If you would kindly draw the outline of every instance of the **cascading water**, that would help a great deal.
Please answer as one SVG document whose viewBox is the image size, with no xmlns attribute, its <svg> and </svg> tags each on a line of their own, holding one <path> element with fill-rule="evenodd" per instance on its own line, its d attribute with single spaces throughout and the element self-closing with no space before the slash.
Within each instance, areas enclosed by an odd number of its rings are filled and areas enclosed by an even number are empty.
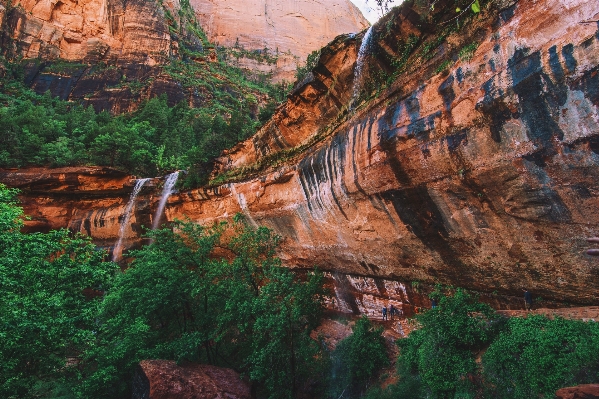
<svg viewBox="0 0 599 399">
<path fill-rule="evenodd" d="M 350 101 L 349 109 L 353 110 L 355 101 L 358 99 L 362 85 L 362 75 L 364 63 L 365 59 L 368 54 L 370 47 L 373 30 L 373 25 L 367 31 L 364 36 L 362 40 L 361 46 L 359 50 L 355 68 L 354 71 L 354 75 L 352 97 Z"/>
<path fill-rule="evenodd" d="M 128 202 L 125 209 L 119 231 L 119 238 L 113 250 L 113 261 L 117 262 L 121 259 L 125 233 L 133 212 L 134 207 L 136 202 L 136 198 L 147 181 L 151 179 L 145 178 L 137 180 L 132 193 Z"/>
<path fill-rule="evenodd" d="M 170 174 L 166 177 L 158 208 L 154 217 L 152 226 L 152 230 L 156 230 L 159 226 L 160 220 L 161 218 L 168 199 L 173 192 L 176 183 L 179 175 L 179 171 Z"/>
</svg>

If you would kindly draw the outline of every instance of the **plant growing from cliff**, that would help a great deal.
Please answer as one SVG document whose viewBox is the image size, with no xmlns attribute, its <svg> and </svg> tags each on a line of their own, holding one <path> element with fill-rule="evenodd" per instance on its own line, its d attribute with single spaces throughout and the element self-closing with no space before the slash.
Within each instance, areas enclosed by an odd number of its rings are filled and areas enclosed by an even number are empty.
<svg viewBox="0 0 599 399">
<path fill-rule="evenodd" d="M 302 66 L 298 64 L 295 75 L 296 81 L 300 81 L 304 79 L 318 64 L 320 57 L 320 50 L 315 50 L 307 56 L 306 63 Z"/>
<path fill-rule="evenodd" d="M 79 354 L 93 338 L 96 311 L 102 290 L 107 289 L 116 264 L 101 261 L 106 253 L 96 250 L 90 239 L 77 235 L 70 235 L 67 230 L 53 231 L 48 233 L 23 234 L 20 230 L 23 225 L 23 215 L 16 199 L 16 192 L 0 184 L 0 396 L 4 398 L 31 398 L 43 396 L 54 397 L 62 379 L 77 372 L 76 364 Z"/>
<path fill-rule="evenodd" d="M 459 58 L 464 61 L 470 61 L 472 58 L 475 52 L 478 47 L 478 43 L 475 42 L 470 44 L 463 47 L 460 51 L 458 55 Z"/>
</svg>

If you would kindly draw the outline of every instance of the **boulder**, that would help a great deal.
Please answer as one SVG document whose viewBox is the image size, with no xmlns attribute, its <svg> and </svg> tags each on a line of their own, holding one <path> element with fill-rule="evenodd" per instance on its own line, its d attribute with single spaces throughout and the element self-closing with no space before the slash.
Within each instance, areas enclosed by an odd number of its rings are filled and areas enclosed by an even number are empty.
<svg viewBox="0 0 599 399">
<path fill-rule="evenodd" d="M 594 399 L 599 398 L 599 384 L 588 384 L 586 385 L 580 385 L 578 386 L 559 389 L 556 393 L 556 399 Z"/>
<path fill-rule="evenodd" d="M 173 361 L 165 360 L 145 360 L 140 362 L 139 367 L 133 382 L 133 399 L 214 399 L 218 398 L 237 399 L 251 399 L 250 384 L 241 379 L 239 374 L 232 370 L 215 366 L 194 364 L 178 365 Z"/>
</svg>

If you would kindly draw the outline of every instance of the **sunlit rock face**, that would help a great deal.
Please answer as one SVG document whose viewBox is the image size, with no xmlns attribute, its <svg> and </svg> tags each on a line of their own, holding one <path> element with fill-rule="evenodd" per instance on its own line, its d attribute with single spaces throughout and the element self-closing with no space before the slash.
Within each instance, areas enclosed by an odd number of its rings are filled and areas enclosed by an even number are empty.
<svg viewBox="0 0 599 399">
<path fill-rule="evenodd" d="M 430 287 L 437 283 L 464 287 L 491 295 L 519 297 L 523 286 L 547 300 L 598 303 L 599 263 L 584 254 L 586 237 L 597 234 L 599 219 L 599 25 L 599 3 L 580 0 L 558 1 L 543 0 L 535 2 L 497 1 L 458 34 L 452 34 L 428 57 L 413 57 L 405 73 L 399 74 L 393 84 L 369 101 L 356 100 L 354 110 L 348 111 L 353 96 L 355 63 L 362 35 L 339 37 L 323 49 L 319 64 L 264 127 L 253 137 L 222 155 L 217 173 L 242 171 L 247 176 L 232 183 L 173 194 L 165 209 L 165 219 L 188 217 L 200 223 L 209 223 L 243 213 L 251 224 L 268 226 L 283 237 L 280 254 L 285 266 L 300 269 L 319 268 L 327 272 L 367 279 L 366 289 L 380 280 L 389 282 L 362 305 L 336 304 L 350 312 L 374 312 L 386 301 L 407 302 L 389 288 L 401 283 L 409 291 L 413 281 Z M 370 56 L 366 58 L 365 86 L 377 71 L 390 71 L 389 54 L 397 58 L 398 44 L 410 35 L 430 34 L 409 2 L 375 27 Z M 24 194 L 26 210 L 44 214 L 67 205 L 33 190 Z M 148 220 L 159 195 L 148 186 L 138 201 L 148 201 Z M 70 208 L 95 210 L 93 203 L 72 197 Z M 68 212 L 52 227 L 72 225 L 74 218 Z M 117 201 L 123 207 L 134 184 L 130 182 Z M 459 58 L 460 49 L 475 42 L 471 56 Z M 425 297 L 411 300 L 428 306 Z M 260 169 L 256 165 L 261 162 L 271 166 Z"/>
<path fill-rule="evenodd" d="M 179 22 L 180 4 L 178 0 L 163 2 L 140 0 L 67 0 L 57 1 L 35 0 L 18 0 L 9 13 L 0 5 L 0 23 L 3 27 L 2 45 L 27 59 L 60 59 L 86 62 L 103 61 L 112 62 L 116 60 L 137 63 L 150 67 L 165 62 L 177 52 L 177 39 L 169 30 L 169 18 Z M 264 0 L 243 1 L 239 0 L 193 0 L 190 4 L 210 39 L 219 45 L 230 47 L 239 45 L 250 51 L 267 49 L 277 59 L 271 63 L 257 62 L 250 56 L 239 58 L 235 63 L 242 67 L 274 75 L 275 80 L 294 81 L 294 72 L 298 64 L 303 64 L 308 54 L 320 48 L 338 35 L 363 30 L 369 25 L 357 8 L 348 0 L 332 0 L 320 1 L 310 0 L 269 2 Z M 183 29 L 176 28 L 176 35 L 181 35 Z"/>
<path fill-rule="evenodd" d="M 169 210 L 205 222 L 243 212 L 252 223 L 267 225 L 286 238 L 280 255 L 289 266 L 309 267 L 315 265 L 342 273 L 457 285 L 488 292 L 520 294 L 523 285 L 544 298 L 595 303 L 599 276 L 597 261 L 583 255 L 586 244 L 584 238 L 597 232 L 599 175 L 599 31 L 596 22 L 599 4 L 574 1 L 505 2 L 487 22 L 472 22 L 472 36 L 450 37 L 446 41 L 461 39 L 464 46 L 476 41 L 477 46 L 470 59 L 455 60 L 444 73 L 435 71 L 452 52 L 451 44 L 442 44 L 432 58 L 398 78 L 391 88 L 347 118 L 358 42 L 350 38 L 329 44 L 313 74 L 259 133 L 223 156 L 221 171 L 251 167 L 263 159 L 276 164 L 276 152 L 297 148 L 323 132 L 329 136 L 280 167 L 274 167 L 254 178 L 222 186 L 207 200 L 192 199 L 196 193 L 182 193 Z M 395 15 L 390 35 L 377 34 L 375 52 L 393 51 L 390 43 L 419 30 L 406 7 Z M 371 70 L 385 63 L 375 54 L 367 60 Z"/>
<path fill-rule="evenodd" d="M 36 0 L 23 0 L 15 2 L 16 7 L 6 18 L 4 29 L 6 34 L 13 39 L 9 41 L 4 37 L 4 44 L 14 45 L 14 50 L 26 58 L 32 58 L 78 60 L 101 59 L 115 57 L 131 60 L 153 62 L 153 58 L 163 57 L 169 53 L 171 40 L 163 9 L 154 2 L 142 0 L 124 1 L 91 0 L 87 1 L 71 0 L 56 1 Z"/>
<path fill-rule="evenodd" d="M 25 83 L 40 94 L 48 91 L 64 100 L 76 101 L 94 107 L 96 111 L 108 111 L 118 113 L 134 111 L 143 100 L 165 94 L 171 106 L 185 100 L 192 108 L 205 106 L 205 97 L 197 87 L 184 87 L 176 77 L 166 72 L 163 67 L 181 56 L 180 46 L 184 43 L 186 50 L 195 52 L 192 61 L 201 64 L 217 61 L 217 54 L 214 48 L 206 48 L 189 22 L 197 20 L 219 46 L 241 46 L 245 49 L 241 58 L 229 57 L 227 62 L 253 72 L 266 74 L 276 81 L 294 81 L 296 66 L 303 63 L 309 53 L 320 48 L 338 35 L 350 32 L 358 32 L 369 25 L 350 0 L 305 1 L 283 2 L 276 6 L 264 1 L 220 1 L 198 0 L 190 4 L 198 13 L 184 9 L 178 0 L 164 2 L 140 0 L 65 0 L 57 1 L 35 0 L 20 0 L 8 9 L 0 5 L 0 53 L 24 59 Z M 269 57 L 256 56 L 255 51 L 261 52 L 268 48 Z M 134 88 L 141 83 L 142 89 Z M 72 63 L 63 65 L 65 60 Z M 257 98 L 260 105 L 263 99 Z"/>
<path fill-rule="evenodd" d="M 240 60 L 240 65 L 252 68 L 262 67 L 263 72 L 273 72 L 276 80 L 293 81 L 296 66 L 305 62 L 306 58 L 311 52 L 324 46 L 338 35 L 359 32 L 367 28 L 369 24 L 358 9 L 348 0 L 306 0 L 284 1 L 250 0 L 191 0 L 191 4 L 211 41 L 226 47 L 241 46 L 248 50 L 259 50 L 268 49 L 269 53 L 277 56 L 276 64 L 270 66 L 257 64 L 247 57 Z"/>
</svg>

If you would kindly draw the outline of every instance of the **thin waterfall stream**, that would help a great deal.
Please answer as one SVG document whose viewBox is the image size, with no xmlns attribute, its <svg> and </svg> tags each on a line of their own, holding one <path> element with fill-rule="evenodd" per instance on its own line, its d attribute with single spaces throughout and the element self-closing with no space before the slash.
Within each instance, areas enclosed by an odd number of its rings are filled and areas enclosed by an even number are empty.
<svg viewBox="0 0 599 399">
<path fill-rule="evenodd" d="M 355 68 L 354 73 L 352 96 L 350 101 L 349 110 L 353 110 L 354 104 L 357 100 L 359 96 L 362 86 L 362 75 L 364 64 L 365 59 L 370 49 L 370 44 L 372 36 L 373 30 L 373 25 L 367 31 L 364 36 L 359 50 Z"/>
<path fill-rule="evenodd" d="M 119 230 L 119 237 L 117 242 L 113 250 L 113 261 L 115 262 L 119 261 L 122 256 L 123 245 L 124 241 L 125 233 L 130 221 L 136 201 L 138 195 L 145 184 L 150 178 L 137 179 L 135 185 L 125 209 Z"/>
<path fill-rule="evenodd" d="M 167 175 L 162 192 L 160 202 L 153 220 L 152 230 L 156 230 L 159 226 L 160 220 L 169 197 L 174 191 L 175 186 L 179 175 L 179 171 Z"/>
</svg>

